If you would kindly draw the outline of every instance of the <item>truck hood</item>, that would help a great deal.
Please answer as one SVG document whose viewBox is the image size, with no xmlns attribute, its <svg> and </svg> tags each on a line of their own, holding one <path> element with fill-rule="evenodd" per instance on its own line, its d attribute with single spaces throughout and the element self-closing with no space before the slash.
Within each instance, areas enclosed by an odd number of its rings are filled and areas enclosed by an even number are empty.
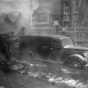
<svg viewBox="0 0 88 88">
<path fill-rule="evenodd" d="M 72 45 L 68 45 L 63 48 L 67 49 L 71 49 L 80 50 L 88 51 L 88 48 L 79 46 Z"/>
</svg>

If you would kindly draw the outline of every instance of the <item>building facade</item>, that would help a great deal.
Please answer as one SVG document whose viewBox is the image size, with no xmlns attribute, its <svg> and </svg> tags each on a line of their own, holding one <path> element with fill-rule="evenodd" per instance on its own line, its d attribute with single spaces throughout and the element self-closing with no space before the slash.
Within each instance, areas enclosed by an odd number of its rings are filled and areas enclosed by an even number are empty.
<svg viewBox="0 0 88 88">
<path fill-rule="evenodd" d="M 61 0 L 61 9 L 62 13 L 61 11 L 62 15 L 61 13 L 62 19 L 62 26 L 67 27 L 65 26 L 70 27 L 74 27 L 77 20 L 77 19 L 79 12 L 82 0 Z"/>
<path fill-rule="evenodd" d="M 33 24 L 37 25 L 35 26 L 37 27 L 41 26 L 42 27 L 48 26 L 49 27 L 53 27 L 54 21 L 57 20 L 61 26 L 61 11 L 57 10 L 59 9 L 49 7 L 41 6 L 39 6 L 36 10 L 33 15 Z M 59 13 L 58 14 L 58 12 L 59 12 Z"/>
</svg>

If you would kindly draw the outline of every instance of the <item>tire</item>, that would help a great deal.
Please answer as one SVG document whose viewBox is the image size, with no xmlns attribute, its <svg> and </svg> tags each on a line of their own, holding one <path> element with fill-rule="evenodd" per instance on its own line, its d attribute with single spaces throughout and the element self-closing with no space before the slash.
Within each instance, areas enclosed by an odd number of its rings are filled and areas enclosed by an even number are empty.
<svg viewBox="0 0 88 88">
<path fill-rule="evenodd" d="M 83 69 L 84 67 L 83 63 L 81 63 L 83 62 L 78 59 L 80 58 L 75 57 L 71 57 L 67 60 L 68 64 L 67 65 L 73 68 Z"/>
</svg>

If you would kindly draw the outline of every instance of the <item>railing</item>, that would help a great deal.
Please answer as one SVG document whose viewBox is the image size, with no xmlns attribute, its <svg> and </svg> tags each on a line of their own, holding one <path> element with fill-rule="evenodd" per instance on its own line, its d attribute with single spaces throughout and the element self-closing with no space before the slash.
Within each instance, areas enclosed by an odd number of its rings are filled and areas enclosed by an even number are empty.
<svg viewBox="0 0 88 88">
<path fill-rule="evenodd" d="M 62 35 L 70 37 L 72 40 L 82 46 L 87 47 L 88 47 L 88 31 L 86 30 L 87 31 L 83 30 L 85 31 L 81 30 L 75 31 L 71 31 L 67 30 L 69 31 L 59 31 L 58 34 L 59 36 L 59 34 Z M 44 34 L 42 33 L 49 34 L 55 34 L 56 33 L 54 29 L 51 27 L 48 27 L 44 28 L 36 28 L 33 30 L 40 34 Z"/>
</svg>

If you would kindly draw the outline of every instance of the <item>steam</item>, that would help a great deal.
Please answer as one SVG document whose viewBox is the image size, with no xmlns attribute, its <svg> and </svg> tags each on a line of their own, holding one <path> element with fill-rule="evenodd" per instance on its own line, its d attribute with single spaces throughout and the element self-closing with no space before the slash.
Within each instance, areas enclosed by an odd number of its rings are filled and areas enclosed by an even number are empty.
<svg viewBox="0 0 88 88">
<path fill-rule="evenodd" d="M 3 13 L 16 12 L 14 11 L 20 12 L 25 16 L 28 18 L 30 17 L 31 13 L 31 4 L 30 0 L 1 0 L 0 3 L 0 11 L 1 15 Z M 32 5 L 33 9 L 36 9 L 38 7 L 38 3 L 33 0 L 32 1 Z"/>
<path fill-rule="evenodd" d="M 17 30 L 24 26 L 25 26 L 25 29 L 29 29 L 27 31 L 28 34 L 30 32 L 28 32 L 30 28 L 30 27 L 29 23 L 30 25 L 31 13 L 34 13 L 32 12 L 33 9 L 33 11 L 37 9 L 39 5 L 42 6 L 49 7 L 53 7 L 57 5 L 55 3 L 59 2 L 58 1 L 58 0 L 0 0 L 0 23 L 2 23 L 6 26 L 5 27 L 2 25 L 0 25 L 0 31 L 2 29 L 6 29 L 7 31 L 7 27 L 9 29 L 17 29 Z M 12 13 L 9 15 L 10 20 L 13 22 L 15 21 L 18 16 L 18 12 L 19 12 L 24 16 L 21 20 L 21 22 L 16 23 L 17 25 L 15 28 L 12 24 L 6 23 L 4 21 L 4 19 L 8 13 Z M 41 32 L 44 33 L 42 31 L 40 32 L 40 29 L 36 30 L 34 29 L 32 30 L 31 31 L 31 32 L 36 33 L 41 33 Z M 32 10 L 31 9 L 31 1 L 32 1 Z M 27 23 L 25 22 L 26 18 L 28 20 Z M 47 33 L 45 32 L 44 32 L 45 35 Z M 5 13 L 7 14 L 2 14 Z M 19 24 L 19 28 L 18 26 Z M 28 25 L 25 25 L 26 24 Z"/>
<path fill-rule="evenodd" d="M 39 5 L 43 6 L 41 5 L 45 6 L 52 7 L 56 6 L 55 1 L 57 4 L 57 0 L 5 0 L 0 0 L 0 11 L 1 15 L 3 13 L 16 12 L 14 11 L 21 12 L 25 17 L 30 18 L 32 10 L 31 12 L 31 1 L 32 1 L 32 6 L 33 10 L 37 9 Z M 54 4 L 55 4 L 55 5 L 54 6 Z"/>
</svg>

